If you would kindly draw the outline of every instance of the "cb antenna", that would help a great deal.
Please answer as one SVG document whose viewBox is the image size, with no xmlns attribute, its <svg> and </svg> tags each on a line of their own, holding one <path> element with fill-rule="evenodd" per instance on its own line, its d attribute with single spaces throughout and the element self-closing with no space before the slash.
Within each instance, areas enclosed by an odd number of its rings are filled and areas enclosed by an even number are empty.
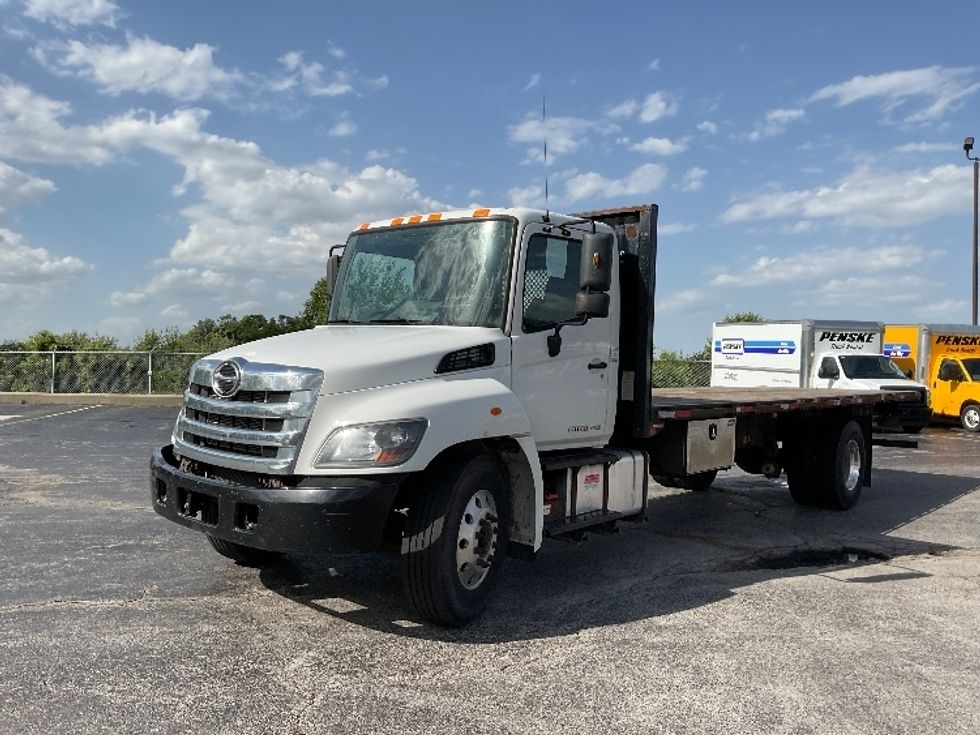
<svg viewBox="0 0 980 735">
<path fill-rule="evenodd" d="M 550 221 L 549 195 L 548 174 L 548 153 L 547 138 L 546 95 L 542 85 L 542 125 L 543 145 L 544 181 L 544 193 L 546 209 L 545 222 Z"/>
</svg>

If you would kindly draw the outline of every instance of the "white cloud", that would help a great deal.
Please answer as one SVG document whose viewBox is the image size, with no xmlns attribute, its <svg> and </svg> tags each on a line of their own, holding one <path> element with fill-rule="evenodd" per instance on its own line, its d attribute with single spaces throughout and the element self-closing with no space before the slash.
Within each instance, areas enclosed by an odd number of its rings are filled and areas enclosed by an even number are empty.
<svg viewBox="0 0 980 735">
<path fill-rule="evenodd" d="M 370 149 L 365 155 L 365 160 L 372 162 L 383 160 L 391 157 L 391 153 L 389 151 L 385 150 Z"/>
<path fill-rule="evenodd" d="M 115 156 L 112 147 L 103 140 L 101 128 L 95 126 L 64 126 L 61 120 L 71 114 L 71 105 L 35 93 L 27 87 L 16 83 L 7 76 L 0 74 L 0 157 L 44 163 L 77 163 L 104 164 Z"/>
<path fill-rule="evenodd" d="M 261 306 L 260 302 L 253 300 L 248 300 L 234 303 L 226 304 L 221 307 L 222 312 L 240 316 L 246 314 L 256 312 Z"/>
<path fill-rule="evenodd" d="M 620 196 L 628 196 L 648 194 L 660 187 L 666 176 L 666 170 L 662 165 L 650 163 L 639 166 L 623 179 L 609 179 L 596 172 L 591 172 L 573 175 L 565 181 L 565 199 L 570 202 L 593 198 L 614 198 Z"/>
<path fill-rule="evenodd" d="M 980 87 L 980 82 L 975 81 L 975 67 L 944 67 L 936 65 L 930 67 L 890 72 L 877 75 L 855 76 L 844 82 L 823 87 L 809 98 L 809 102 L 832 100 L 838 108 L 865 100 L 880 100 L 887 121 L 900 107 L 906 114 L 902 121 L 909 124 L 918 124 L 936 121 L 948 112 L 961 106 L 966 97 L 973 95 Z"/>
<path fill-rule="evenodd" d="M 137 305 L 143 303 L 147 300 L 147 294 L 143 292 L 128 292 L 114 291 L 110 296 L 109 302 L 111 306 L 117 307 Z"/>
<path fill-rule="evenodd" d="M 662 92 L 657 91 L 647 96 L 642 104 L 639 114 L 640 121 L 646 123 L 651 123 L 666 117 L 676 115 L 678 108 L 677 102 L 671 100 Z"/>
<path fill-rule="evenodd" d="M 39 198 L 55 191 L 55 184 L 51 181 L 28 174 L 0 161 L 0 217 L 25 202 Z"/>
<path fill-rule="evenodd" d="M 716 123 L 706 120 L 697 124 L 697 130 L 713 135 L 718 133 L 718 126 Z"/>
<path fill-rule="evenodd" d="M 806 114 L 803 109 L 787 109 L 777 108 L 767 112 L 764 121 L 757 126 L 748 136 L 749 140 L 756 141 L 784 133 L 789 125 L 805 118 Z"/>
<path fill-rule="evenodd" d="M 114 27 L 120 15 L 119 6 L 111 0 L 24 0 L 24 15 L 40 22 L 49 23 L 61 28 L 95 25 Z"/>
<path fill-rule="evenodd" d="M 768 192 L 734 204 L 722 214 L 722 221 L 730 223 L 752 220 L 794 217 L 807 219 L 830 218 L 842 224 L 879 228 L 902 227 L 917 225 L 938 217 L 967 211 L 969 207 L 969 183 L 960 166 L 950 164 L 927 170 L 897 171 L 878 171 L 862 166 L 835 185 L 806 190 Z"/>
<path fill-rule="evenodd" d="M 89 264 L 73 256 L 54 257 L 45 247 L 31 247 L 25 243 L 22 236 L 7 229 L 0 228 L 0 303 L 25 300 L 46 293 L 50 288 L 76 280 L 93 267 Z"/>
<path fill-rule="evenodd" d="M 539 208 L 544 207 L 544 191 L 543 186 L 533 185 L 528 187 L 513 187 L 508 190 L 507 195 L 509 202 L 512 207 L 532 207 Z"/>
<path fill-rule="evenodd" d="M 673 292 L 662 297 L 657 296 L 656 310 L 661 313 L 681 311 L 705 302 L 709 292 L 704 289 L 696 288 Z"/>
<path fill-rule="evenodd" d="M 688 233 L 697 229 L 697 225 L 690 223 L 669 223 L 662 225 L 658 225 L 657 231 L 659 236 L 670 236 Z"/>
<path fill-rule="evenodd" d="M 917 142 L 913 143 L 908 143 L 897 146 L 892 150 L 897 153 L 922 153 L 926 154 L 937 153 L 953 153 L 957 152 L 961 149 L 959 145 L 948 143 L 938 143 Z"/>
<path fill-rule="evenodd" d="M 339 60 L 344 60 L 347 56 L 347 52 L 342 48 L 338 46 L 328 39 L 327 44 L 327 53 L 332 57 Z"/>
<path fill-rule="evenodd" d="M 270 83 L 270 88 L 279 92 L 296 89 L 312 97 L 334 97 L 352 94 L 356 91 L 355 81 L 373 89 L 382 89 L 388 86 L 389 81 L 386 75 L 373 79 L 362 79 L 353 72 L 342 70 L 328 71 L 320 62 L 306 62 L 302 51 L 290 51 L 278 59 L 286 72 L 285 76 L 279 77 Z"/>
<path fill-rule="evenodd" d="M 374 164 L 354 171 L 327 160 L 283 167 L 265 157 L 255 143 L 218 136 L 204 130 L 209 114 L 201 109 L 180 109 L 163 117 L 135 110 L 92 126 L 70 126 L 63 121 L 72 112 L 67 104 L 50 100 L 0 76 L 0 156 L 54 163 L 105 163 L 132 150 L 149 149 L 168 157 L 183 169 L 183 177 L 173 190 L 174 196 L 195 196 L 181 212 L 187 223 L 187 233 L 176 241 L 161 266 L 170 269 L 156 276 L 143 288 L 119 291 L 114 300 L 123 306 L 140 298 L 131 294 L 141 292 L 157 299 L 186 287 L 228 301 L 240 297 L 240 274 L 254 270 L 255 263 L 261 263 L 270 276 L 299 277 L 321 268 L 325 243 L 341 242 L 356 224 L 396 212 L 422 212 L 442 210 L 441 204 L 421 194 L 416 181 L 399 170 Z M 51 268 L 69 268 L 74 262 L 51 259 Z"/>
<path fill-rule="evenodd" d="M 625 119 L 633 117 L 639 108 L 639 103 L 633 98 L 613 107 L 606 112 L 607 116 L 614 119 Z"/>
<path fill-rule="evenodd" d="M 98 44 L 88 45 L 75 39 L 64 44 L 50 44 L 34 48 L 35 57 L 54 71 L 63 74 L 72 74 L 94 81 L 104 94 L 117 95 L 125 92 L 160 93 L 181 101 L 194 101 L 208 95 L 223 99 L 228 97 L 235 86 L 243 80 L 243 75 L 236 70 L 226 70 L 216 66 L 213 60 L 214 47 L 200 43 L 184 50 L 158 42 L 148 37 L 137 37 L 127 34 L 126 45 Z"/>
<path fill-rule="evenodd" d="M 293 303 L 299 300 L 299 295 L 293 292 L 284 290 L 277 291 L 276 297 L 280 302 L 287 303 Z"/>
<path fill-rule="evenodd" d="M 685 140 L 672 141 L 668 138 L 648 137 L 642 141 L 631 145 L 630 149 L 641 153 L 664 156 L 668 156 L 678 154 L 687 150 L 688 146 Z"/>
<path fill-rule="evenodd" d="M 100 335 L 112 337 L 123 342 L 127 342 L 131 341 L 138 336 L 142 320 L 138 317 L 107 317 L 99 322 L 96 332 Z"/>
<path fill-rule="evenodd" d="M 531 77 L 527 84 L 524 87 L 522 91 L 526 92 L 541 86 L 541 73 L 534 73 Z"/>
<path fill-rule="evenodd" d="M 852 276 L 911 268 L 924 262 L 929 255 L 923 248 L 900 245 L 891 245 L 872 248 L 845 247 L 841 248 L 816 248 L 790 256 L 760 256 L 749 267 L 734 273 L 722 273 L 712 278 L 711 285 L 720 286 L 756 287 L 763 285 L 782 283 L 815 283 L 820 279 L 826 279 L 840 272 Z"/>
<path fill-rule="evenodd" d="M 543 161 L 543 142 L 547 133 L 548 156 L 553 160 L 564 154 L 574 153 L 588 141 L 588 133 L 593 131 L 604 132 L 611 132 L 614 128 L 580 118 L 566 117 L 558 117 L 548 118 L 546 123 L 532 113 L 521 122 L 515 125 L 508 126 L 508 138 L 512 143 L 535 144 L 528 147 L 525 163 Z"/>
<path fill-rule="evenodd" d="M 915 317 L 928 321 L 966 323 L 970 316 L 971 305 L 964 299 L 955 299 L 947 298 L 939 301 L 923 305 L 915 309 Z"/>
<path fill-rule="evenodd" d="M 180 321 L 188 318 L 188 313 L 182 305 L 178 304 L 171 304 L 161 310 L 160 315 L 165 318 Z"/>
<path fill-rule="evenodd" d="M 660 70 L 661 63 L 659 58 L 655 58 L 648 64 L 647 69 L 649 71 L 656 71 Z"/>
<path fill-rule="evenodd" d="M 356 124 L 352 121 L 346 118 L 341 120 L 329 130 L 328 134 L 333 137 L 347 137 L 355 135 L 358 129 Z"/>
<path fill-rule="evenodd" d="M 706 169 L 699 167 L 692 167 L 683 175 L 680 186 L 681 190 L 687 192 L 700 191 L 704 186 L 704 181 L 708 173 Z"/>
</svg>

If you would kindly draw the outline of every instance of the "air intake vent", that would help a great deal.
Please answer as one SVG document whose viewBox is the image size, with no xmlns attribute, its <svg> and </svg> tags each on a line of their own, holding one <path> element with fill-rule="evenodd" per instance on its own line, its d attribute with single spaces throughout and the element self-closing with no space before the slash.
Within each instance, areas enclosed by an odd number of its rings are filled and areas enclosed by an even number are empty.
<svg viewBox="0 0 980 735">
<path fill-rule="evenodd" d="M 495 346 L 491 343 L 452 352 L 445 355 L 440 361 L 435 370 L 435 374 L 440 374 L 492 366 L 495 361 Z"/>
</svg>

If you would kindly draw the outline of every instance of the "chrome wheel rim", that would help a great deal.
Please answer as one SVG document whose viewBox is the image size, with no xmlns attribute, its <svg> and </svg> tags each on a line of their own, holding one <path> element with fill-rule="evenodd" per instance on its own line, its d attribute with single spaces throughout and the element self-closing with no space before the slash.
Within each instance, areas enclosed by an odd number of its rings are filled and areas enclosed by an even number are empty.
<svg viewBox="0 0 980 735">
<path fill-rule="evenodd" d="M 498 515 L 494 498 L 488 490 L 481 489 L 476 491 L 468 501 L 461 518 L 456 546 L 456 569 L 459 580 L 463 587 L 472 591 L 481 585 L 486 578 L 492 565 L 498 538 Z"/>
<path fill-rule="evenodd" d="M 846 468 L 845 487 L 848 492 L 853 491 L 858 485 L 860 481 L 861 469 L 861 454 L 858 442 L 854 439 L 850 439 L 845 446 L 845 455 Z"/>
<path fill-rule="evenodd" d="M 970 430 L 976 430 L 979 425 L 980 427 L 980 409 L 971 406 L 964 410 L 963 417 L 963 421 L 966 428 Z"/>
</svg>

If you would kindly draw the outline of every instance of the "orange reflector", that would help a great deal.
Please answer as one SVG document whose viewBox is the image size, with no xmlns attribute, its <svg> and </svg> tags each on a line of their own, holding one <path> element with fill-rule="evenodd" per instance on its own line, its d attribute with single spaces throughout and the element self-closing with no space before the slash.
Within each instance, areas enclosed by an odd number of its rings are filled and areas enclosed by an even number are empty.
<svg viewBox="0 0 980 735">
<path fill-rule="evenodd" d="M 432 222 L 441 220 L 442 215 L 440 214 L 442 213 L 433 213 L 427 216 L 426 220 Z"/>
<path fill-rule="evenodd" d="M 421 222 L 422 218 L 421 215 L 416 215 L 409 217 L 408 222 L 411 224 L 415 224 Z"/>
<path fill-rule="evenodd" d="M 366 222 L 359 225 L 358 230 L 361 231 L 369 229 L 370 225 L 371 224 Z"/>
<path fill-rule="evenodd" d="M 472 216 L 475 217 L 487 217 L 490 213 L 490 209 L 483 208 L 474 210 Z"/>
<path fill-rule="evenodd" d="M 391 220 L 391 226 L 396 226 L 400 225 L 404 222 L 404 218 L 400 217 L 396 217 Z"/>
<path fill-rule="evenodd" d="M 492 407 L 490 410 L 490 414 L 494 416 L 498 416 L 502 414 L 503 410 L 499 407 Z"/>
</svg>

